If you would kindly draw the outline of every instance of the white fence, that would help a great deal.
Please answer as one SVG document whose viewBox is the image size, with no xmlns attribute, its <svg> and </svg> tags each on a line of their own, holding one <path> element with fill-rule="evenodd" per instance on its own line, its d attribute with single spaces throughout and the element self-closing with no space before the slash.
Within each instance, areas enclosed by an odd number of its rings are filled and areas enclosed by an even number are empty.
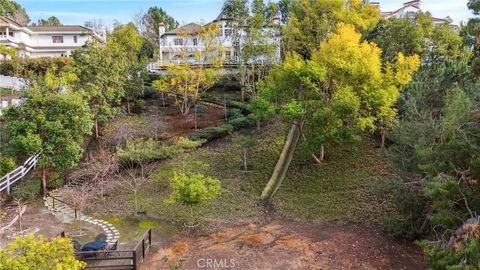
<svg viewBox="0 0 480 270">
<path fill-rule="evenodd" d="M 20 90 L 24 89 L 27 85 L 27 81 L 21 78 L 12 77 L 3 75 L 0 75 L 0 87 L 4 88 L 8 88 L 16 90 Z"/>
<path fill-rule="evenodd" d="M 33 169 L 34 169 L 38 160 L 40 159 L 41 153 L 39 153 L 31 157 L 26 161 L 25 161 L 23 165 L 10 172 L 6 175 L 1 178 L 0 179 L 0 192 L 6 190 L 9 195 L 11 187 L 14 183 L 15 183 L 20 180 Z"/>
</svg>

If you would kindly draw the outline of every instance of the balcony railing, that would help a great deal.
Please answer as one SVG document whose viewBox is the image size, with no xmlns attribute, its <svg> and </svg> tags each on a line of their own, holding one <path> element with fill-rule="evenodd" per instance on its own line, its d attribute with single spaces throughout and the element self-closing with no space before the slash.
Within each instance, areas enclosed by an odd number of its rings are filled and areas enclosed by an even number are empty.
<svg viewBox="0 0 480 270">
<path fill-rule="evenodd" d="M 18 41 L 17 40 L 14 36 L 0 35 L 0 40 L 8 40 L 14 42 Z"/>
</svg>

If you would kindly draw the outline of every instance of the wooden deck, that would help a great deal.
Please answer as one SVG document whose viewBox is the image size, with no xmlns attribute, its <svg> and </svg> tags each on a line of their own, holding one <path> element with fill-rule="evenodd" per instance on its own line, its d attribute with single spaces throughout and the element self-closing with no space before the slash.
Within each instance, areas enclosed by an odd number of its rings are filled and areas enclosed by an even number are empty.
<svg viewBox="0 0 480 270">
<path fill-rule="evenodd" d="M 141 240 L 131 249 L 127 248 L 124 249 L 121 247 L 117 250 L 94 251 L 84 252 L 75 252 L 75 256 L 79 259 L 87 263 L 86 269 L 127 270 L 137 270 L 139 266 L 145 259 L 152 245 L 152 241 L 151 228 L 143 235 Z"/>
</svg>

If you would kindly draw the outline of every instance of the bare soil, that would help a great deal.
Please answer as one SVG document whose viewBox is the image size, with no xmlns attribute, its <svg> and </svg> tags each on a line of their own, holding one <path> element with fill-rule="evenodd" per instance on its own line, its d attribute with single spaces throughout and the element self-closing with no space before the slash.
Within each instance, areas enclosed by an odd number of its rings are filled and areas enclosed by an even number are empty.
<svg viewBox="0 0 480 270">
<path fill-rule="evenodd" d="M 142 266 L 142 270 L 159 269 L 258 269 L 264 270 L 303 269 L 408 269 L 416 270 L 427 269 L 424 263 L 421 250 L 411 244 L 393 239 L 376 226 L 356 225 L 343 225 L 332 223 L 325 223 L 319 224 L 313 223 L 282 221 L 274 221 L 264 225 L 250 224 L 227 229 L 201 237 L 177 237 L 168 244 L 164 243 L 157 247 L 150 255 Z"/>
<path fill-rule="evenodd" d="M 34 233 L 36 236 L 41 235 L 47 238 L 52 238 L 60 236 L 63 231 L 69 236 L 80 241 L 82 244 L 94 240 L 96 235 L 103 232 L 101 228 L 81 221 L 71 220 L 63 220 L 57 217 L 44 207 L 40 199 L 38 201 L 28 204 L 26 212 L 22 217 L 22 230 L 24 234 Z M 10 242 L 20 233 L 18 229 L 18 224 L 14 224 L 11 228 L 0 235 L 0 248 L 4 248 Z"/>
</svg>

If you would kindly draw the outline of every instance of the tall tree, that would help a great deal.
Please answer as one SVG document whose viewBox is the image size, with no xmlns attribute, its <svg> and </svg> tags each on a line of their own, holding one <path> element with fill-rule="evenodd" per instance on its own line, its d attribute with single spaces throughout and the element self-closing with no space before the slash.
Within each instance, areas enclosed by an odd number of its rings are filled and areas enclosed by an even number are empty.
<svg viewBox="0 0 480 270">
<path fill-rule="evenodd" d="M 24 8 L 22 8 L 19 4 L 14 1 L 10 0 L 0 0 L 0 16 L 7 16 L 12 18 L 17 22 L 23 25 L 27 25 L 30 21 L 30 19 Z"/>
<path fill-rule="evenodd" d="M 20 159 L 42 151 L 42 156 L 38 163 L 42 171 L 41 185 L 43 194 L 46 194 L 47 171 L 51 170 L 62 171 L 76 165 L 83 153 L 83 140 L 85 135 L 90 134 L 92 126 L 92 117 L 91 112 L 80 96 L 72 93 L 59 93 L 55 83 L 49 82 L 50 78 L 34 84 L 33 88 L 25 92 L 25 100 L 18 106 L 9 107 L 6 111 L 4 117 L 8 140 L 6 146 L 7 152 Z"/>
<path fill-rule="evenodd" d="M 31 25 L 38 26 L 61 26 L 62 24 L 58 18 L 54 16 L 52 16 L 47 19 L 39 19 L 36 24 L 34 23 Z"/>
<path fill-rule="evenodd" d="M 142 35 L 146 38 L 152 43 L 158 45 L 159 37 L 159 23 L 164 23 L 167 32 L 178 27 L 179 23 L 172 17 L 167 14 L 167 12 L 160 7 L 155 6 L 148 9 L 148 10 L 137 23 L 137 27 L 141 32 L 143 29 Z"/>
<path fill-rule="evenodd" d="M 127 112 L 131 113 L 131 103 L 135 101 L 143 95 L 143 87 L 144 83 L 143 79 L 145 71 L 145 62 L 149 57 L 141 53 L 142 47 L 144 46 L 144 42 L 149 42 L 140 36 L 136 28 L 133 23 L 130 23 L 125 25 L 117 25 L 109 37 L 109 44 L 117 44 L 126 54 L 129 60 L 127 64 L 128 66 L 126 71 L 128 75 L 124 90 L 125 90 L 125 97 L 127 104 Z"/>
<path fill-rule="evenodd" d="M 124 86 L 128 79 L 128 60 L 126 52 L 115 42 L 109 42 L 106 47 L 104 44 L 91 44 L 73 52 L 74 61 L 72 68 L 77 77 L 74 86 L 75 91 L 81 94 L 87 101 L 94 115 L 94 134 L 95 138 L 99 138 L 99 125 L 105 124 L 115 111 L 125 94 Z"/>
<path fill-rule="evenodd" d="M 332 141 L 340 143 L 355 142 L 361 131 L 375 131 L 379 125 L 396 116 L 393 106 L 403 86 L 409 82 L 412 74 L 419 66 L 418 57 L 409 57 L 399 62 L 394 66 L 382 71 L 381 51 L 374 43 L 362 42 L 360 33 L 356 32 L 353 25 L 340 23 L 327 41 L 321 43 L 320 48 L 312 53 L 312 60 L 303 60 L 301 56 L 295 53 L 287 55 L 284 64 L 274 68 L 262 86 L 261 96 L 270 101 L 285 119 L 292 124 L 283 149 L 273 173 L 261 196 L 261 200 L 269 200 L 278 189 L 286 174 L 300 139 L 307 145 L 310 154 L 314 154 L 320 151 L 320 157 L 314 156 L 316 160 L 321 161 L 325 153 L 325 144 Z"/>
<path fill-rule="evenodd" d="M 288 14 L 288 21 L 286 26 L 283 30 L 283 37 L 282 39 L 283 51 L 295 51 L 308 60 L 311 56 L 312 52 L 317 48 L 319 43 L 327 38 L 331 32 L 335 30 L 337 23 L 343 22 L 355 25 L 356 29 L 362 33 L 366 33 L 372 30 L 381 18 L 378 7 L 368 4 L 364 4 L 359 0 L 350 0 L 348 8 L 344 0 L 330 0 L 320 1 L 300 0 L 291 2 Z"/>
<path fill-rule="evenodd" d="M 403 209 L 406 218 L 394 219 L 392 228 L 403 235 L 415 229 L 419 231 L 421 235 L 429 238 L 424 244 L 426 261 L 434 269 L 448 269 L 453 268 L 466 269 L 478 266 L 480 236 L 478 232 L 478 218 L 480 206 L 480 186 L 478 180 L 480 176 L 480 160 L 477 154 L 480 146 L 480 124 L 478 110 L 480 100 L 478 92 L 480 82 L 471 72 L 467 59 L 427 66 L 423 66 L 401 96 L 397 104 L 400 111 L 399 121 L 389 135 L 392 144 L 387 149 L 386 154 L 404 174 L 408 184 L 400 183 L 402 191 L 395 202 Z M 422 181 L 408 179 L 411 172 L 422 176 Z M 410 201 L 426 200 L 425 206 L 412 205 Z M 420 218 L 410 219 L 411 213 L 420 213 Z M 475 229 L 469 233 L 469 228 Z"/>
<path fill-rule="evenodd" d="M 438 26 L 434 26 L 431 14 L 420 12 L 413 17 L 398 18 L 394 17 L 386 20 L 382 20 L 372 32 L 368 35 L 367 39 L 378 44 L 383 53 L 382 55 L 383 59 L 390 62 L 394 62 L 398 53 L 402 53 L 406 55 L 418 54 L 424 63 L 429 63 L 442 61 L 446 59 L 454 59 L 468 54 L 468 50 L 463 47 L 462 40 L 454 28 L 448 23 Z"/>
</svg>

